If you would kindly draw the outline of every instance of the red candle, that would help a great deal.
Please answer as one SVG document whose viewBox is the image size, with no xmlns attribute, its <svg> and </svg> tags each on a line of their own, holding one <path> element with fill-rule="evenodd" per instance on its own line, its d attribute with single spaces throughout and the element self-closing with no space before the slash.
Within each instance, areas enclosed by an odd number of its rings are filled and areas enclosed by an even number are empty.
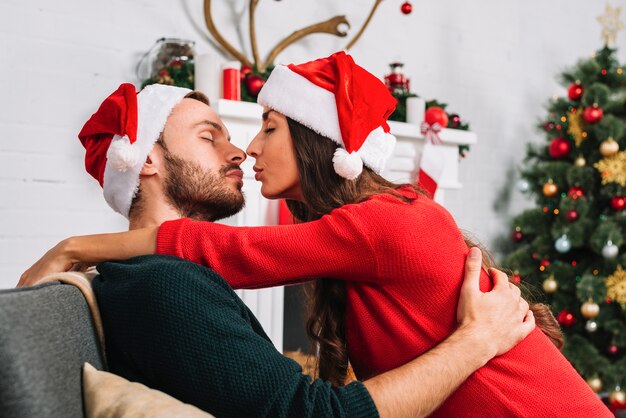
<svg viewBox="0 0 626 418">
<path fill-rule="evenodd" d="M 223 86 L 222 95 L 223 99 L 241 101 L 240 81 L 241 82 L 240 74 L 240 70 L 237 68 L 224 68 L 223 73 Z"/>
</svg>

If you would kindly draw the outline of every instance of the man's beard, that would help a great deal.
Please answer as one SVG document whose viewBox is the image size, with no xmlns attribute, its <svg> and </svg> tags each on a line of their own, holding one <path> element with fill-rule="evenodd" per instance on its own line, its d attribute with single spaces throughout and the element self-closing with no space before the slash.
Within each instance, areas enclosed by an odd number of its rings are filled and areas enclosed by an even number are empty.
<svg viewBox="0 0 626 418">
<path fill-rule="evenodd" d="M 164 148 L 164 156 L 166 172 L 164 191 L 166 199 L 183 217 L 199 220 L 213 221 L 225 218 L 237 214 L 244 206 L 245 200 L 239 186 L 237 192 L 230 189 L 226 183 L 226 174 L 233 169 L 239 169 L 238 164 L 231 164 L 224 166 L 216 173 L 207 171 L 201 168 L 197 163 L 185 160 L 174 155 Z"/>
</svg>

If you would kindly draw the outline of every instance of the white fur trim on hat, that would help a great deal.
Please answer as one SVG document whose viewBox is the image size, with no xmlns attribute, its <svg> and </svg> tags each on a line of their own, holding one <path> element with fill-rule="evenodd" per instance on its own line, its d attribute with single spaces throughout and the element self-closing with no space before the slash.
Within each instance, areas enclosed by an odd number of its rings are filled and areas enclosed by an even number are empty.
<svg viewBox="0 0 626 418">
<path fill-rule="evenodd" d="M 334 93 L 323 88 L 311 82 L 304 77 L 294 72 L 284 65 L 278 65 L 274 69 L 258 95 L 257 103 L 277 111 L 285 115 L 335 142 L 344 147 L 343 143 Z"/>
<path fill-rule="evenodd" d="M 337 148 L 332 159 L 335 172 L 340 176 L 349 180 L 354 180 L 360 175 L 363 169 L 363 161 L 357 152 L 348 153 L 344 148 Z"/>
<path fill-rule="evenodd" d="M 139 174 L 144 163 L 154 144 L 163 130 L 168 117 L 173 109 L 191 90 L 182 88 L 157 84 L 153 84 L 144 88 L 137 96 L 138 123 L 136 140 L 134 144 L 127 143 L 134 151 L 125 150 L 111 159 L 107 159 L 104 175 L 103 186 L 104 197 L 108 204 L 117 212 L 128 218 L 130 207 L 139 185 Z M 122 138 L 115 136 L 110 146 L 115 148 L 111 151 L 112 155 L 118 153 L 118 147 L 124 149 Z M 129 159 L 127 164 L 125 158 L 133 154 L 134 163 Z"/>
</svg>

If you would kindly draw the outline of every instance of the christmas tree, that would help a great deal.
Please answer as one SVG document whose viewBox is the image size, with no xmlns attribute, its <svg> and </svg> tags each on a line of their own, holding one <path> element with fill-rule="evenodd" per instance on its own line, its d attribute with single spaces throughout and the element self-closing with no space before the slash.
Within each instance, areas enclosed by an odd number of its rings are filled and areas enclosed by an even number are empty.
<svg viewBox="0 0 626 418">
<path fill-rule="evenodd" d="M 518 188 L 536 197 L 537 207 L 524 211 L 513 220 L 513 239 L 515 246 L 504 262 L 529 289 L 544 289 L 543 300 L 550 305 L 565 334 L 563 353 L 596 392 L 605 389 L 614 409 L 625 403 L 626 371 L 626 82 L 625 66 L 620 66 L 616 58 L 616 50 L 609 47 L 620 27 L 619 10 L 607 7 L 607 13 L 599 18 L 603 26 L 604 47 L 561 75 L 562 84 L 567 89 L 563 96 L 549 101 L 547 118 L 539 125 L 547 137 L 546 143 L 529 145 Z"/>
</svg>

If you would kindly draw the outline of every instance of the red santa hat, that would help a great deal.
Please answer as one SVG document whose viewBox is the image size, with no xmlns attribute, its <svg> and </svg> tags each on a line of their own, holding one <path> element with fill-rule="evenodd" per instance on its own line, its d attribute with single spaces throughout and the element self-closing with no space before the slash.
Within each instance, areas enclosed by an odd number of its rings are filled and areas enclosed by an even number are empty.
<svg viewBox="0 0 626 418">
<path fill-rule="evenodd" d="M 348 179 L 355 179 L 361 174 L 363 165 L 380 174 L 395 145 L 395 137 L 389 133 L 388 118 L 394 110 L 397 102 L 382 82 L 372 74 L 356 64 L 352 58 L 344 52 L 337 52 L 331 56 L 302 64 L 279 65 L 275 67 L 259 94 L 257 103 L 275 110 L 330 139 L 339 145 L 333 158 L 333 166 L 338 175 Z"/>
<path fill-rule="evenodd" d="M 130 207 L 139 186 L 139 174 L 147 157 L 164 128 L 167 119 L 173 109 L 191 90 L 182 88 L 157 84 L 147 86 L 138 94 L 132 84 L 124 83 L 104 101 L 98 109 L 85 124 L 79 134 L 79 138 L 86 150 L 85 161 L 86 170 L 102 185 L 105 200 L 117 212 L 128 218 Z"/>
</svg>

